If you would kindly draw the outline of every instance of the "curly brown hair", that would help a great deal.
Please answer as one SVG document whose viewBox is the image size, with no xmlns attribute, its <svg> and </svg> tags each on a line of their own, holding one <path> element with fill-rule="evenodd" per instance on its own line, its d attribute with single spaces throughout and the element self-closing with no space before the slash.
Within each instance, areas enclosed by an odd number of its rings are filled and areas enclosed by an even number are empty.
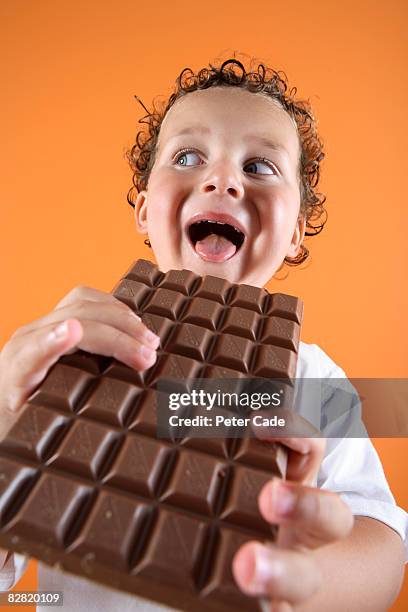
<svg viewBox="0 0 408 612">
<path fill-rule="evenodd" d="M 175 88 L 169 99 L 158 107 L 153 104 L 153 111 L 149 112 L 139 98 L 134 96 L 148 113 L 138 122 L 148 126 L 137 133 L 135 143 L 130 150 L 125 153 L 133 173 L 133 186 L 127 194 L 127 202 L 134 207 L 135 194 L 147 189 L 150 174 L 155 161 L 157 143 L 162 121 L 169 110 L 178 99 L 191 92 L 216 86 L 226 86 L 239 87 L 255 93 L 261 93 L 278 102 L 293 120 L 297 127 L 300 149 L 298 171 L 300 195 L 300 214 L 306 217 L 306 236 L 314 236 L 321 232 L 327 220 L 327 212 L 324 207 L 326 199 L 325 195 L 316 191 L 320 176 L 320 163 L 324 159 L 323 144 L 317 133 L 316 121 L 310 103 L 305 100 L 295 100 L 296 86 L 288 90 L 286 73 L 266 67 L 262 62 L 255 67 L 258 60 L 252 59 L 248 70 L 235 57 L 227 60 L 218 66 L 210 65 L 201 69 L 195 74 L 191 68 L 184 68 L 176 80 Z M 309 251 L 303 243 L 298 255 L 294 258 L 285 258 L 284 263 L 291 265 L 299 265 L 309 257 Z M 147 239 L 146 244 L 151 245 Z"/>
</svg>

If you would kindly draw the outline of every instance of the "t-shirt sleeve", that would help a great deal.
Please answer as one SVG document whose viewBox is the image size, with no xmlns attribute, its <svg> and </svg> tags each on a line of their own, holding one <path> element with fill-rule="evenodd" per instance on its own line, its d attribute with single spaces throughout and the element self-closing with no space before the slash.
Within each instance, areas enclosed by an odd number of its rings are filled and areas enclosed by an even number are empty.
<svg viewBox="0 0 408 612">
<path fill-rule="evenodd" d="M 353 514 L 374 518 L 386 524 L 399 534 L 405 545 L 405 563 L 408 563 L 408 517 L 406 512 L 397 505 L 389 487 L 378 455 L 370 439 L 362 438 L 327 438 L 326 452 L 318 475 L 317 486 L 338 493 L 344 502 L 348 504 Z"/>
<path fill-rule="evenodd" d="M 0 571 L 0 591 L 2 592 L 7 591 L 13 588 L 21 578 L 27 567 L 29 557 L 15 553 L 10 555 L 6 563 Z"/>
<path fill-rule="evenodd" d="M 337 493 L 350 508 L 353 514 L 370 517 L 385 523 L 400 535 L 405 547 L 405 563 L 408 563 L 408 516 L 405 510 L 397 506 L 386 479 L 380 459 L 367 433 L 361 417 L 361 405 L 357 393 L 343 393 L 341 398 L 348 398 L 343 406 L 338 419 L 329 419 L 330 409 L 330 402 L 336 401 L 335 394 L 329 394 L 321 410 L 321 431 L 325 432 L 325 425 L 329 422 L 328 430 L 330 434 L 326 436 L 326 450 L 317 478 L 317 486 Z M 321 365 L 321 376 L 346 380 L 346 375 L 318 346 L 312 345 Z M 336 432 L 343 437 L 334 437 Z M 358 437 L 360 430 L 362 437 Z"/>
</svg>

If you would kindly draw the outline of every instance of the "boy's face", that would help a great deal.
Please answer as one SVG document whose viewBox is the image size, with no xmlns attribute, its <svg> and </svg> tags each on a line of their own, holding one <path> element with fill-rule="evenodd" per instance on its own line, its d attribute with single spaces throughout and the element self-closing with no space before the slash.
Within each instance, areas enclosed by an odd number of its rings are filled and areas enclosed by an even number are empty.
<svg viewBox="0 0 408 612">
<path fill-rule="evenodd" d="M 186 268 L 200 275 L 209 274 L 225 278 L 232 282 L 263 286 L 274 274 L 286 256 L 293 257 L 297 254 L 304 235 L 304 219 L 299 219 L 300 197 L 297 171 L 300 148 L 296 128 L 289 115 L 276 103 L 266 97 L 233 87 L 214 87 L 190 93 L 177 101 L 164 118 L 160 132 L 155 162 L 150 175 L 147 190 L 138 195 L 135 205 L 135 215 L 138 231 L 148 234 L 159 268 L 163 271 Z M 280 148 L 273 148 L 263 141 L 267 140 Z"/>
</svg>

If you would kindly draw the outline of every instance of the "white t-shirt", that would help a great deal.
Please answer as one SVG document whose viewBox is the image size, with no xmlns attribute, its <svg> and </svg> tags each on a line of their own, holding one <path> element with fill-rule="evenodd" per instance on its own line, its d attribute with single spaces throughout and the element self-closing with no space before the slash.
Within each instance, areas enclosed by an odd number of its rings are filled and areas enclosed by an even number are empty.
<svg viewBox="0 0 408 612">
<path fill-rule="evenodd" d="M 404 510 L 398 507 L 387 483 L 382 466 L 377 453 L 369 438 L 345 437 L 331 437 L 327 439 L 325 455 L 316 480 L 317 486 L 338 493 L 351 509 L 354 515 L 368 516 L 383 522 L 399 534 L 404 542 L 406 554 L 406 564 L 408 560 L 408 515 Z M 62 591 L 64 600 L 63 608 L 77 612 L 110 612 L 116 608 L 124 612 L 139 610 L 150 612 L 170 609 L 145 600 L 113 589 L 107 588 L 86 579 L 53 569 L 39 562 L 38 581 L 38 590 Z M 323 378 L 344 379 L 347 375 L 316 345 L 312 345 L 301 342 L 297 368 L 297 378 Z M 0 573 L 0 590 L 4 591 L 13 587 L 25 570 L 28 559 L 22 555 L 16 554 L 11 556 L 7 564 Z M 309 408 L 306 415 L 307 419 L 320 429 L 323 410 L 322 402 L 309 402 Z M 358 402 L 350 407 L 350 411 L 355 413 L 350 421 L 360 421 L 361 431 L 366 432 L 360 420 L 361 407 Z M 54 606 L 40 607 L 36 609 L 41 612 L 48 612 L 52 609 L 62 610 Z M 340 436 L 344 436 L 344 422 L 339 429 Z M 330 436 L 336 432 L 332 428 Z"/>
</svg>

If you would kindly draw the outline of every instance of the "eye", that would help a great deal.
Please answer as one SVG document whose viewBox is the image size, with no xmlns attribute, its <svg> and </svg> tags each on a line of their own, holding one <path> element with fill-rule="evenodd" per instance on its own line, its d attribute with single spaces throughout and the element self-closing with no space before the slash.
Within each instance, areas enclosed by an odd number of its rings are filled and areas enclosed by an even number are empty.
<svg viewBox="0 0 408 612">
<path fill-rule="evenodd" d="M 258 174 L 276 174 L 275 168 L 273 166 L 269 160 L 262 158 L 250 162 L 244 166 L 244 170 L 250 168 L 247 172 Z M 257 165 L 260 165 L 267 169 L 267 171 L 260 171 L 260 172 L 255 169 Z"/>
<path fill-rule="evenodd" d="M 177 153 L 174 159 L 176 165 L 184 166 L 197 165 L 201 163 L 195 164 L 194 163 L 190 164 L 187 161 L 189 157 L 194 156 L 200 160 L 198 153 L 191 149 L 183 149 Z"/>
</svg>

